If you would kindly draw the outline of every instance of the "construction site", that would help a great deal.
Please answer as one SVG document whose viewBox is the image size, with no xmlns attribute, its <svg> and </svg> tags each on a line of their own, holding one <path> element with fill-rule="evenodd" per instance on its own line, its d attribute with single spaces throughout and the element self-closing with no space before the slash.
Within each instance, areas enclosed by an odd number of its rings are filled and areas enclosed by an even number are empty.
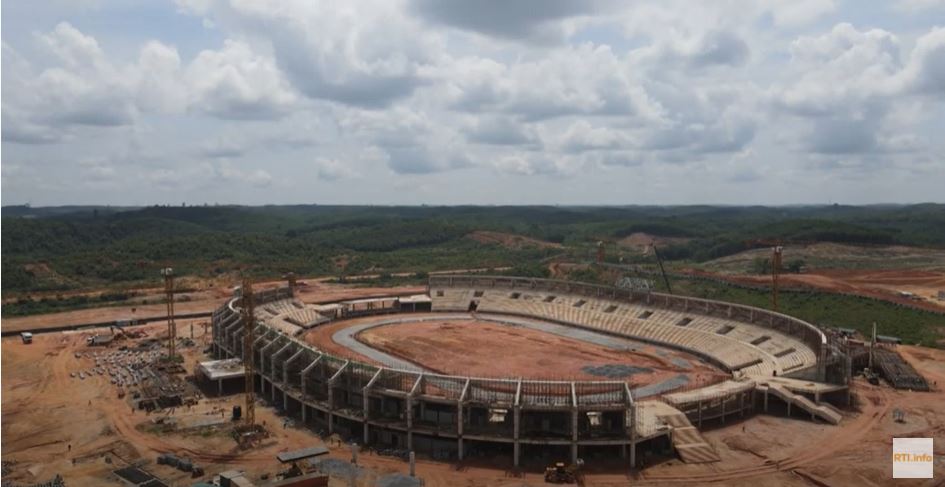
<svg viewBox="0 0 945 487">
<path fill-rule="evenodd" d="M 256 285 L 246 279 L 204 319 L 175 319 L 173 271 L 166 269 L 166 322 L 37 333 L 30 341 L 10 331 L 3 340 L 4 485 L 539 485 L 547 482 L 617 485 L 676 482 L 734 484 L 757 477 L 773 485 L 831 485 L 824 476 L 880 485 L 889 474 L 884 452 L 891 434 L 940 437 L 945 433 L 945 401 L 936 383 L 945 376 L 945 354 L 817 326 L 777 312 L 711 300 L 566 281 L 482 275 L 436 275 L 422 288 L 389 289 L 333 291 L 339 299 L 314 299 L 291 274 L 283 283 Z"/>
</svg>

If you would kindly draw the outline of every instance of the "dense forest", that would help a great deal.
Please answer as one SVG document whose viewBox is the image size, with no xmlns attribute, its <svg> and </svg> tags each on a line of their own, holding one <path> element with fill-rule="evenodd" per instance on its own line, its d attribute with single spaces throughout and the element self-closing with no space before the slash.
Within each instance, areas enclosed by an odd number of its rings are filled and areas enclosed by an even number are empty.
<svg viewBox="0 0 945 487">
<path fill-rule="evenodd" d="M 945 205 L 925 204 L 906 206 L 717 207 L 713 206 L 647 207 L 468 206 L 438 207 L 331 206 L 315 205 L 246 207 L 228 206 L 116 208 L 110 207 L 2 208 L 2 288 L 4 292 L 65 291 L 93 286 L 126 287 L 158 282 L 160 267 L 171 265 L 186 274 L 209 277 L 239 270 L 262 277 L 275 276 L 290 270 L 303 275 L 340 275 L 367 272 L 422 271 L 478 267 L 525 266 L 562 253 L 579 260 L 589 257 L 598 241 L 612 241 L 639 232 L 666 237 L 685 237 L 684 241 L 663 248 L 666 259 L 700 262 L 743 251 L 759 239 L 780 239 L 786 242 L 822 241 L 869 245 L 894 244 L 945 248 Z M 486 245 L 468 237 L 475 230 L 504 231 L 561 245 L 557 247 Z"/>
</svg>

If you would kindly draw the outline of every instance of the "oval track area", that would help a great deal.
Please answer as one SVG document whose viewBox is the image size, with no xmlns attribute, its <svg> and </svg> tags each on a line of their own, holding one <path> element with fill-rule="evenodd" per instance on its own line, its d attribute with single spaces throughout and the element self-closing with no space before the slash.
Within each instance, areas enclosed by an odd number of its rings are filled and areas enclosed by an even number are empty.
<svg viewBox="0 0 945 487">
<path fill-rule="evenodd" d="M 685 387 L 699 386 L 728 378 L 726 374 L 690 354 L 592 331 L 530 319 L 490 314 L 449 313 L 384 316 L 339 322 L 309 332 L 306 338 L 312 344 L 339 354 L 385 366 L 452 375 L 466 375 L 480 377 L 518 377 L 540 380 L 624 380 L 642 396 Z"/>
</svg>

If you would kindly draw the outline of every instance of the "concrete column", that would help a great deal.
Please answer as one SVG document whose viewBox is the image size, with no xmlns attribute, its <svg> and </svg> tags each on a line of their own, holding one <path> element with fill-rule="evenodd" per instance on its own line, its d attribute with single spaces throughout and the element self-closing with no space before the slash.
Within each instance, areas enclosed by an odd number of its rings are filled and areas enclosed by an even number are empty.
<svg viewBox="0 0 945 487">
<path fill-rule="evenodd" d="M 721 418 L 723 425 L 725 422 L 725 409 L 726 399 L 722 397 L 721 404 Z"/>
<path fill-rule="evenodd" d="M 571 459 L 572 463 L 576 463 L 578 456 L 578 412 L 577 408 L 572 408 L 571 422 L 572 424 L 572 432 L 571 455 Z"/>
<path fill-rule="evenodd" d="M 457 406 L 457 422 L 458 454 L 458 459 L 462 461 L 464 456 L 463 439 L 463 434 L 464 408 L 462 403 L 458 401 Z"/>
<path fill-rule="evenodd" d="M 740 417 L 744 417 L 744 402 L 745 394 L 744 392 L 739 394 L 739 401 Z"/>
<path fill-rule="evenodd" d="M 763 410 L 766 414 L 768 411 L 768 391 L 767 388 L 764 392 L 763 406 Z"/>
<path fill-rule="evenodd" d="M 697 405 L 698 411 L 698 416 L 697 423 L 699 428 L 701 429 L 702 425 L 702 417 L 703 413 L 702 409 L 702 401 L 700 400 Z"/>
<path fill-rule="evenodd" d="M 520 406 L 513 406 L 513 441 L 514 439 L 513 465 L 517 468 L 520 464 L 520 445 L 519 441 L 520 429 Z"/>
<path fill-rule="evenodd" d="M 413 447 L 412 437 L 413 435 L 413 401 L 412 397 L 408 397 L 406 401 L 407 437 L 407 449 L 412 451 Z"/>
<path fill-rule="evenodd" d="M 329 435 L 333 434 L 334 430 L 333 427 L 334 419 L 334 415 L 332 412 L 328 412 L 327 415 L 328 431 Z"/>
<path fill-rule="evenodd" d="M 218 379 L 217 381 L 218 391 L 218 395 L 222 396 L 223 392 L 222 383 L 222 379 Z"/>
<path fill-rule="evenodd" d="M 303 402 L 302 401 L 301 408 L 301 414 L 303 425 L 307 423 L 307 405 Z M 303 398 L 304 400 L 304 395 Z"/>
<path fill-rule="evenodd" d="M 634 442 L 630 444 L 630 462 L 631 468 L 636 468 L 636 442 Z"/>
<path fill-rule="evenodd" d="M 369 424 L 368 424 L 370 413 L 370 399 L 366 392 L 363 395 L 363 434 L 363 444 L 368 446 L 369 440 Z"/>
</svg>

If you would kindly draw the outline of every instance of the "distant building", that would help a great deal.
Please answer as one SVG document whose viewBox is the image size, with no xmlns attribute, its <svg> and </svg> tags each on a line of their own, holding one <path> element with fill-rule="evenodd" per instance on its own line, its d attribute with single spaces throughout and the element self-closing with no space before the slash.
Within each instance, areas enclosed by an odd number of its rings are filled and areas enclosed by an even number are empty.
<svg viewBox="0 0 945 487">
<path fill-rule="evenodd" d="M 876 335 L 876 341 L 880 343 L 886 343 L 901 344 L 902 340 L 898 337 L 881 335 Z"/>
</svg>

